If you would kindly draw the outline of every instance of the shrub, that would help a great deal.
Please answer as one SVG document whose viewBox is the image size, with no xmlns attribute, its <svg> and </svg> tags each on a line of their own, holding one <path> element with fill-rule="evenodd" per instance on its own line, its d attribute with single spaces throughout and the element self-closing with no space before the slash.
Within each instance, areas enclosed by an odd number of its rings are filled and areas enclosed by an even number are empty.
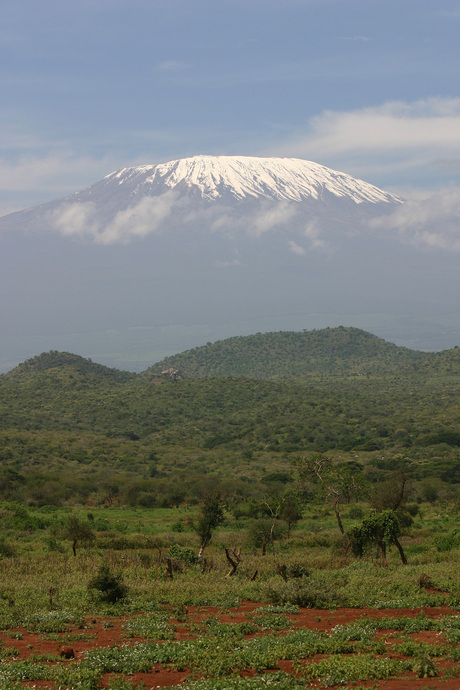
<svg viewBox="0 0 460 690">
<path fill-rule="evenodd" d="M 436 543 L 436 547 L 439 552 L 449 552 L 454 549 L 460 547 L 460 532 L 457 530 L 453 530 L 442 537 L 438 538 Z"/>
<path fill-rule="evenodd" d="M 181 546 L 179 544 L 175 544 L 170 547 L 167 556 L 168 558 L 176 560 L 186 564 L 193 565 L 197 563 L 199 559 L 193 550 L 193 549 Z"/>
<path fill-rule="evenodd" d="M 87 588 L 96 592 L 99 599 L 109 603 L 114 603 L 123 598 L 126 597 L 128 591 L 126 586 L 123 582 L 121 574 L 116 575 L 110 571 L 110 568 L 106 565 L 102 565 L 97 573 L 90 581 Z"/>
<path fill-rule="evenodd" d="M 14 546 L 5 541 L 4 537 L 0 537 L 0 556 L 6 557 L 8 558 L 14 556 L 16 553 Z"/>
</svg>

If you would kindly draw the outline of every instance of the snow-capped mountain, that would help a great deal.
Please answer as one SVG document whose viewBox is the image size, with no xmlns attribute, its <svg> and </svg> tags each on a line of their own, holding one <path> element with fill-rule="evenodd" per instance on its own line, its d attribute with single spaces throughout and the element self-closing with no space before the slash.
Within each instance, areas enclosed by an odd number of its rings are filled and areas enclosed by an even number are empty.
<svg viewBox="0 0 460 690">
<path fill-rule="evenodd" d="M 453 344 L 449 329 L 458 310 L 459 275 L 455 253 L 427 251 L 427 242 L 433 244 L 433 234 L 406 237 L 397 220 L 412 215 L 403 199 L 363 181 L 312 162 L 289 158 L 265 158 L 222 156 L 199 156 L 115 171 L 86 189 L 50 203 L 0 218 L 0 371 L 47 349 L 68 350 L 117 367 L 141 370 L 165 356 L 211 340 L 266 330 L 288 330 L 339 325 L 357 326 L 404 345 L 432 349 Z M 415 244 L 419 236 L 425 245 Z"/>
<path fill-rule="evenodd" d="M 65 236 L 83 237 L 102 244 L 124 243 L 151 235 L 184 228 L 217 231 L 223 234 L 239 233 L 260 234 L 269 230 L 286 228 L 287 222 L 290 231 L 304 234 L 308 225 L 308 233 L 323 236 L 335 231 L 346 232 L 351 229 L 355 233 L 366 219 L 387 213 L 403 201 L 399 197 L 351 176 L 308 161 L 290 158 L 266 158 L 223 156 L 195 156 L 157 165 L 126 168 L 113 172 L 84 190 L 30 210 L 11 214 L 0 221 L 0 226 L 56 231 Z"/>
<path fill-rule="evenodd" d="M 321 200 L 325 191 L 337 197 L 348 198 L 358 204 L 362 203 L 399 202 L 399 198 L 372 185 L 344 173 L 338 172 L 313 162 L 292 158 L 268 158 L 225 156 L 201 156 L 175 160 L 160 165 L 125 168 L 105 176 L 104 181 L 108 185 L 115 181 L 121 186 L 128 185 L 133 196 L 154 195 L 159 191 L 178 189 L 190 195 L 195 195 L 207 200 L 216 200 L 232 197 L 239 200 L 249 198 L 299 202 L 306 199 Z"/>
</svg>

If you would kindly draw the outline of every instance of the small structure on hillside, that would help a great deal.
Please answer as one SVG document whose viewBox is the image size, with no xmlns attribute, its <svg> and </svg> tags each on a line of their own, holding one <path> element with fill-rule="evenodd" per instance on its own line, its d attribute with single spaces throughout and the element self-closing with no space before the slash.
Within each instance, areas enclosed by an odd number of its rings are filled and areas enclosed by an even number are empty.
<svg viewBox="0 0 460 690">
<path fill-rule="evenodd" d="M 181 379 L 181 375 L 179 371 L 171 367 L 161 372 L 161 376 L 171 379 L 176 381 Z"/>
</svg>

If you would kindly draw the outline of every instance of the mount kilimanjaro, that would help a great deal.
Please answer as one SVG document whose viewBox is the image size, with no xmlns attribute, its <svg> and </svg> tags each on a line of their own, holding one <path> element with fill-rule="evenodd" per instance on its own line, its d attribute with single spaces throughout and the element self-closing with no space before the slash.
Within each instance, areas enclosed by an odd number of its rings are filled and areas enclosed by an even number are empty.
<svg viewBox="0 0 460 690">
<path fill-rule="evenodd" d="M 431 257 L 403 241 L 392 225 L 385 226 L 385 218 L 404 207 L 403 199 L 370 184 L 312 162 L 297 159 L 224 156 L 196 156 L 160 164 L 126 168 L 114 172 L 84 190 L 33 209 L 17 212 L 0 219 L 0 274 L 3 369 L 46 349 L 71 350 L 115 366 L 141 370 L 161 357 L 213 339 L 268 330 L 290 330 L 343 324 L 358 326 L 404 345 L 439 349 L 456 343 L 437 343 L 435 335 L 443 327 L 438 314 L 453 309 L 448 296 L 459 292 L 447 258 Z M 422 338 L 430 330 L 432 340 Z"/>
<path fill-rule="evenodd" d="M 45 230 L 52 229 L 62 234 L 87 237 L 104 244 L 129 241 L 134 238 L 184 225 L 193 226 L 195 220 L 202 226 L 203 212 L 210 231 L 218 228 L 222 231 L 238 228 L 238 219 L 243 218 L 243 225 L 257 233 L 283 226 L 285 219 L 291 226 L 294 221 L 302 232 L 308 224 L 307 236 L 314 226 L 315 237 L 336 222 L 340 227 L 360 225 L 363 219 L 384 213 L 393 205 L 402 203 L 402 199 L 363 181 L 312 162 L 296 159 L 219 156 L 196 156 L 153 166 L 146 165 L 118 170 L 88 188 L 64 198 L 30 210 L 12 214 L 2 220 L 5 226 Z M 315 226 L 320 220 L 322 227 Z"/>
</svg>

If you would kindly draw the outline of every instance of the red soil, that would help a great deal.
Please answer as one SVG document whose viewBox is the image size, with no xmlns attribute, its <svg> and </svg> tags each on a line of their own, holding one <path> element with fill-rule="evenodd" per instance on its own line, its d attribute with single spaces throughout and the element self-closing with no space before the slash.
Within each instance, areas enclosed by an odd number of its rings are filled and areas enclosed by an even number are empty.
<svg viewBox="0 0 460 690">
<path fill-rule="evenodd" d="M 85 651 L 100 647 L 108 647 L 121 644 L 134 644 L 145 641 L 141 638 L 130 638 L 122 628 L 127 617 L 106 619 L 98 618 L 87 620 L 85 628 L 80 629 L 69 627 L 66 633 L 61 633 L 59 641 L 46 639 L 46 635 L 28 632 L 24 627 L 14 631 L 22 633 L 22 640 L 12 639 L 9 633 L 13 631 L 0 632 L 0 639 L 5 647 L 14 646 L 19 650 L 19 658 L 24 659 L 28 658 L 33 654 L 59 654 L 60 645 L 73 648 L 76 660 L 84 658 Z M 444 615 L 451 615 L 455 612 L 448 607 L 374 610 L 370 609 L 341 609 L 331 610 L 301 609 L 298 614 L 288 616 L 293 628 L 305 627 L 328 632 L 337 625 L 344 625 L 359 618 L 377 619 L 387 617 L 415 617 L 423 611 L 427 617 L 438 618 Z M 250 602 L 244 602 L 233 610 L 220 613 L 221 609 L 210 607 L 188 607 L 186 624 L 171 618 L 171 622 L 176 628 L 175 639 L 191 638 L 190 627 L 192 623 L 196 624 L 215 616 L 219 621 L 237 624 L 247 620 L 261 604 Z M 416 678 L 414 674 L 408 673 L 406 679 L 360 682 L 355 684 L 365 687 L 389 690 L 428 690 L 442 688 L 446 690 L 460 690 L 460 679 Z M 155 665 L 149 673 L 137 673 L 127 677 L 133 682 L 145 685 L 147 689 L 174 686 L 180 684 L 188 677 L 189 673 L 176 671 Z M 425 631 L 411 635 L 414 640 L 435 644 L 439 641 L 438 632 Z M 379 635 L 388 638 L 388 656 L 399 657 L 396 650 L 391 649 L 398 641 L 398 637 L 390 637 L 393 631 L 379 631 Z M 23 683 L 24 687 L 45 688 L 55 689 L 55 685 L 46 681 L 28 681 Z M 280 661 L 279 666 L 285 672 L 292 673 L 292 663 L 288 661 Z M 445 670 L 456 665 L 451 662 L 436 660 L 437 666 Z M 86 635 L 86 640 L 67 641 L 66 636 Z M 109 673 L 103 680 L 103 687 L 110 688 L 111 676 Z M 73 660 L 64 660 L 58 663 L 73 663 Z"/>
</svg>

